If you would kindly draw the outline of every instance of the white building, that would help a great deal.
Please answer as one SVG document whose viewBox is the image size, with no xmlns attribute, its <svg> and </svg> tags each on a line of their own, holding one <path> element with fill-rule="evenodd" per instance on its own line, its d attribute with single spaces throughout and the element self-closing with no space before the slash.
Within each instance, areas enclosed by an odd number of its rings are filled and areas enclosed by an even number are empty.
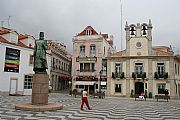
<svg viewBox="0 0 180 120">
<path fill-rule="evenodd" d="M 0 30 L 0 48 L 1 52 L 0 57 L 0 77 L 1 75 L 0 84 L 0 91 L 3 92 L 9 92 L 9 94 L 10 94 L 31 95 L 32 91 L 32 75 L 34 74 L 33 67 L 33 48 L 35 43 L 35 38 L 29 35 L 25 35 L 19 34 L 11 29 L 6 29 L 8 28 L 1 27 Z M 48 67 L 49 68 L 50 63 L 51 59 L 51 56 L 47 54 Z M 51 71 L 48 69 L 47 71 L 48 75 Z"/>
</svg>

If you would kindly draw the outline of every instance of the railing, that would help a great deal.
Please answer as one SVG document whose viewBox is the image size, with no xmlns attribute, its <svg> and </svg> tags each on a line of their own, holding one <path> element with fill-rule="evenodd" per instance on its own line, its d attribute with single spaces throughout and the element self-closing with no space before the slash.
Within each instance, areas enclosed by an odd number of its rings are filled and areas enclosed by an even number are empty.
<svg viewBox="0 0 180 120">
<path fill-rule="evenodd" d="M 124 72 L 112 72 L 112 78 L 118 78 L 122 79 L 126 77 L 124 77 Z"/>
<path fill-rule="evenodd" d="M 139 78 L 144 79 L 146 78 L 146 72 L 140 73 L 138 73 L 132 72 L 132 78 L 134 78 L 134 80 Z"/>
<path fill-rule="evenodd" d="M 79 72 L 79 76 L 96 76 L 96 74 L 95 70 L 80 70 Z"/>
<path fill-rule="evenodd" d="M 159 74 L 156 72 L 154 72 L 154 78 L 157 79 L 167 79 L 168 77 L 168 72 L 165 72 L 161 74 Z"/>
</svg>

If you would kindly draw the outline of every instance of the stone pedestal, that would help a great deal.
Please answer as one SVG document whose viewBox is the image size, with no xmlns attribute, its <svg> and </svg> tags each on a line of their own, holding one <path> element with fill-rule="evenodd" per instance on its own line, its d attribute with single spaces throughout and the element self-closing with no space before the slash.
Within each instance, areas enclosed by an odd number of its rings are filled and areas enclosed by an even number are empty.
<svg viewBox="0 0 180 120">
<path fill-rule="evenodd" d="M 35 105 L 47 105 L 48 103 L 48 97 L 49 87 L 48 89 L 49 83 L 49 79 L 47 74 L 35 74 L 33 75 L 32 90 L 32 104 Z"/>
<path fill-rule="evenodd" d="M 50 111 L 58 110 L 63 108 L 63 105 L 59 103 L 48 103 L 48 99 L 49 85 L 48 75 L 46 74 L 35 74 L 33 75 L 32 90 L 32 103 L 22 103 L 15 105 L 15 109 L 22 110 L 26 110 L 33 111 L 37 112 Z"/>
</svg>

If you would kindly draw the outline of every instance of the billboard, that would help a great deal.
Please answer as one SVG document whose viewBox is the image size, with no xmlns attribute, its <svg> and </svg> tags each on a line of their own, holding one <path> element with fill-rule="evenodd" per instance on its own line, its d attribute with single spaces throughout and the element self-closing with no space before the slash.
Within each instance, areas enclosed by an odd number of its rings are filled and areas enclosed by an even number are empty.
<svg viewBox="0 0 180 120">
<path fill-rule="evenodd" d="M 20 50 L 10 48 L 6 47 L 5 61 L 4 72 L 19 72 L 19 68 L 20 58 Z"/>
</svg>

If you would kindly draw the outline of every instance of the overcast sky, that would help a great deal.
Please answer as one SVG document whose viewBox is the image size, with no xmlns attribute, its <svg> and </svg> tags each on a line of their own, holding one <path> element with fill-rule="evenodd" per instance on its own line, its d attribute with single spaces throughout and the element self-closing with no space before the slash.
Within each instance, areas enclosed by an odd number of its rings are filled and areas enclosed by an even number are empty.
<svg viewBox="0 0 180 120">
<path fill-rule="evenodd" d="M 114 45 L 116 45 L 117 51 L 121 50 L 121 46 L 120 42 L 121 38 L 121 17 L 120 0 L 0 0 L 0 21 L 5 21 L 3 26 L 7 26 L 7 20 L 10 15 L 10 27 L 17 30 L 17 32 L 22 33 L 30 34 L 38 38 L 39 31 L 44 31 L 46 39 L 50 39 L 57 40 L 63 43 L 67 46 L 68 51 L 72 52 L 72 37 L 83 30 L 86 26 L 90 25 L 98 32 L 107 33 L 114 36 Z M 130 24 L 147 23 L 150 18 L 152 20 L 153 30 L 153 45 L 164 45 L 166 46 L 173 45 L 176 52 L 180 47 L 180 0 L 122 0 L 122 9 L 123 39 L 123 49 L 125 49 L 125 39 L 124 28 L 126 20 Z"/>
</svg>

